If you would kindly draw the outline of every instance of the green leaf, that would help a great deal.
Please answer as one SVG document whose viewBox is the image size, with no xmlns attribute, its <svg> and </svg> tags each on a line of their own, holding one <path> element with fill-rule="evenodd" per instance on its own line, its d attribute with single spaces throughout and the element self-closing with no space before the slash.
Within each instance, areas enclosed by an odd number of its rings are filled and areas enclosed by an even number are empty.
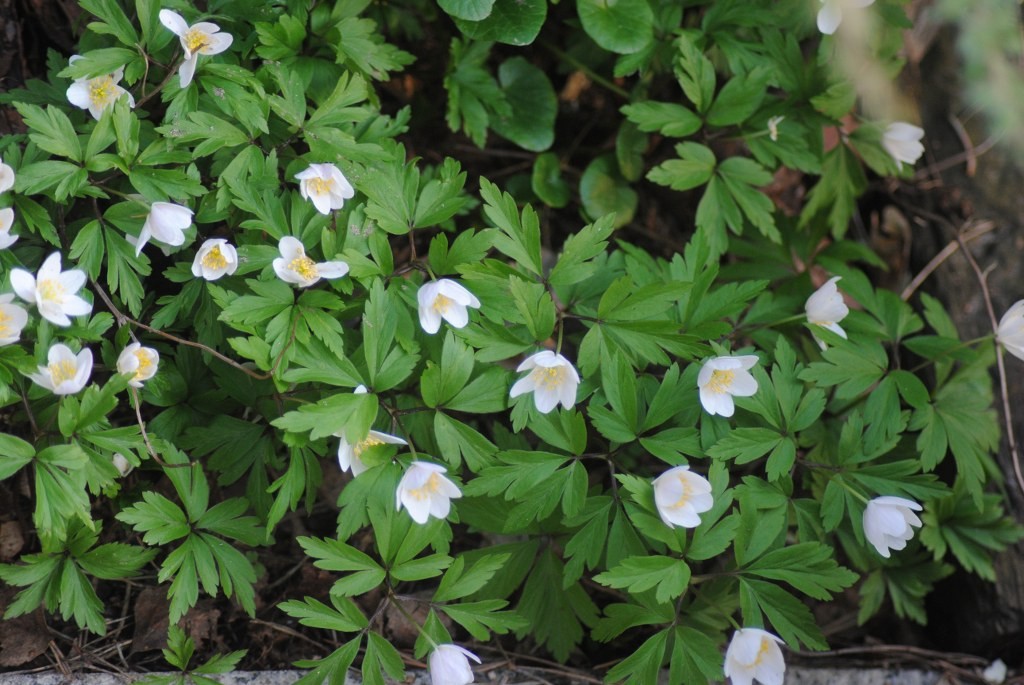
<svg viewBox="0 0 1024 685">
<path fill-rule="evenodd" d="M 499 83 L 511 109 L 507 115 L 498 113 L 491 119 L 491 127 L 496 133 L 529 151 L 541 152 L 549 148 L 554 140 L 554 128 L 558 105 L 556 94 L 545 72 L 521 57 L 513 57 L 500 64 L 498 72 Z"/>
<path fill-rule="evenodd" d="M 29 131 L 29 138 L 40 148 L 55 155 L 68 158 L 76 162 L 83 161 L 81 145 L 73 126 L 65 113 L 57 107 L 49 106 L 44 110 L 38 106 L 16 102 L 14 104 Z M 24 170 L 19 170 L 19 176 Z"/>
<path fill-rule="evenodd" d="M 494 4 L 494 0 L 438 0 L 438 3 L 442 10 L 454 18 L 463 19 L 469 21 L 480 21 L 487 18 L 490 14 Z"/>
<path fill-rule="evenodd" d="M 594 577 L 594 581 L 613 588 L 624 588 L 634 593 L 640 593 L 653 588 L 656 589 L 655 599 L 660 603 L 671 601 L 683 594 L 690 582 L 690 567 L 682 560 L 664 556 L 649 556 L 645 557 L 628 557 L 608 571 L 599 574 Z"/>
<path fill-rule="evenodd" d="M 699 130 L 702 125 L 701 119 L 689 109 L 680 104 L 654 101 L 640 101 L 622 107 L 621 111 L 631 121 L 636 124 L 640 131 L 649 132 L 658 132 L 666 136 L 680 138 L 688 137 Z M 714 162 L 714 154 L 709 152 L 712 166 Z"/>
<path fill-rule="evenodd" d="M 820 543 L 810 542 L 792 545 L 771 551 L 743 568 L 743 572 L 769 579 L 787 582 L 796 589 L 816 599 L 824 601 L 830 600 L 833 595 L 850 586 L 858 579 L 858 575 L 838 565 L 833 557 L 832 548 Z"/>
<path fill-rule="evenodd" d="M 707 113 L 707 122 L 712 125 L 722 127 L 739 124 L 745 121 L 757 110 L 765 96 L 770 72 L 765 68 L 758 68 L 746 74 L 736 76 L 729 80 L 718 94 Z"/>
<path fill-rule="evenodd" d="M 510 194 L 501 192 L 499 188 L 484 178 L 480 178 L 481 187 L 480 193 L 485 202 L 483 210 L 485 215 L 493 225 L 502 232 L 494 237 L 494 247 L 538 276 L 543 274 L 541 255 L 540 232 L 539 221 L 536 213 L 529 204 L 523 209 L 521 217 L 514 199 Z"/>
<path fill-rule="evenodd" d="M 368 625 L 366 619 L 356 605 L 350 599 L 331 593 L 332 607 L 312 598 L 306 597 L 302 600 L 288 600 L 279 604 L 278 608 L 290 616 L 299 620 L 302 625 L 311 627 L 348 633 L 360 631 Z"/>
<path fill-rule="evenodd" d="M 271 422 L 273 426 L 289 432 L 311 432 L 310 438 L 314 440 L 343 431 L 350 444 L 355 444 L 365 438 L 376 417 L 379 406 L 375 396 L 370 394 L 344 393 L 330 396 L 312 405 L 304 405 L 295 411 L 288 412 Z"/>
<path fill-rule="evenodd" d="M 716 161 L 714 154 L 710 149 L 697 143 L 685 142 L 675 147 L 679 159 L 671 160 L 662 163 L 648 172 L 647 178 L 655 183 L 670 187 L 675 190 L 686 190 L 697 187 L 706 183 L 710 180 L 714 172 Z"/>
<path fill-rule="evenodd" d="M 668 638 L 671 634 L 671 628 L 660 631 L 646 640 L 635 652 L 618 663 L 608 671 L 606 678 L 608 682 L 623 682 L 633 684 L 657 682 L 663 661 Z"/>
<path fill-rule="evenodd" d="M 715 70 L 713 65 L 697 46 L 690 33 L 684 33 L 675 41 L 678 48 L 674 70 L 677 79 L 686 96 L 693 104 L 699 113 L 704 113 L 711 104 L 715 88 Z"/>
<path fill-rule="evenodd" d="M 585 169 L 580 182 L 580 195 L 585 213 L 593 222 L 608 214 L 614 214 L 613 226 L 617 228 L 631 222 L 637 207 L 638 195 L 619 173 L 614 155 L 608 154 L 596 158 Z"/>
<path fill-rule="evenodd" d="M 8 478 L 33 460 L 35 449 L 31 444 L 14 436 L 6 434 L 0 434 L 0 479 Z"/>
<path fill-rule="evenodd" d="M 499 572 L 512 555 L 505 553 L 485 554 L 476 559 L 471 565 L 467 565 L 466 557 L 457 557 L 448 568 L 441 580 L 433 596 L 433 602 L 446 602 L 466 597 L 475 593 L 486 585 L 495 574 Z"/>
<path fill-rule="evenodd" d="M 103 23 L 91 22 L 88 28 L 97 33 L 114 35 L 123 45 L 135 47 L 139 41 L 137 33 L 125 13 L 115 0 L 81 0 L 80 6 L 102 20 Z M 133 51 L 124 51 L 133 56 Z M 113 69 L 107 69 L 105 73 L 109 73 Z M 127 63 L 123 61 L 121 65 Z"/>
<path fill-rule="evenodd" d="M 636 53 L 646 46 L 653 38 L 654 15 L 647 0 L 577 0 L 577 11 L 584 30 L 600 47 L 615 53 L 624 54 Z"/>
<path fill-rule="evenodd" d="M 591 260 L 604 253 L 607 247 L 608 241 L 614 230 L 614 216 L 609 214 L 586 226 L 577 233 L 570 236 L 565 242 L 558 260 L 548 277 L 548 282 L 555 287 L 568 285 L 589 279 L 597 270 L 599 266 Z"/>
<path fill-rule="evenodd" d="M 481 21 L 469 21 L 455 17 L 455 23 L 464 35 L 477 41 L 492 41 L 519 46 L 530 45 L 538 34 L 546 16 L 547 10 L 547 0 L 495 0 L 489 15 Z"/>
<path fill-rule="evenodd" d="M 509 277 L 509 290 L 517 310 L 521 316 L 534 340 L 542 342 L 550 338 L 553 332 L 556 318 L 555 306 L 548 291 L 542 284 L 523 280 L 515 277 Z"/>
<path fill-rule="evenodd" d="M 545 152 L 535 159 L 531 177 L 531 187 L 534 193 L 546 204 L 554 208 L 561 208 L 566 206 L 570 199 L 570 189 L 568 184 L 564 179 L 561 172 L 561 163 L 558 157 L 553 153 Z"/>
</svg>

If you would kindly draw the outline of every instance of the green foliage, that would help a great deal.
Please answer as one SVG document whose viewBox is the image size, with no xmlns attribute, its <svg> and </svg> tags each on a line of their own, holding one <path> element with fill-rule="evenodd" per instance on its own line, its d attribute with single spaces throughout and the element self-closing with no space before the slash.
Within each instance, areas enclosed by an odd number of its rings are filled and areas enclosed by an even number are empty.
<svg viewBox="0 0 1024 685">
<path fill-rule="evenodd" d="M 608 682 L 704 683 L 722 678 L 721 655 L 733 621 L 772 631 L 793 649 L 829 647 L 809 607 L 857 587 L 861 623 L 888 605 L 900 616 L 924 623 L 926 595 L 957 566 L 993 580 L 993 558 L 1024 535 L 1005 515 L 996 461 L 1000 427 L 993 407 L 991 345 L 963 341 L 940 302 L 926 296 L 909 300 L 872 285 L 866 273 L 885 262 L 845 235 L 870 178 L 902 172 L 883 144 L 884 126 L 857 113 L 858 89 L 839 69 L 804 3 L 734 0 L 693 3 L 658 1 L 441 0 L 437 3 L 270 3 L 248 13 L 237 1 L 217 5 L 215 21 L 234 41 L 223 53 L 199 55 L 192 82 L 180 86 L 181 42 L 159 22 L 157 3 L 83 0 L 82 58 L 69 65 L 51 59 L 49 80 L 2 96 L 21 114 L 27 133 L 0 141 L 0 153 L 17 178 L 0 203 L 14 211 L 17 243 L 0 250 L 0 411 L 0 479 L 29 496 L 34 548 L 0 569 L 0 578 L 19 589 L 7 617 L 43 608 L 98 634 L 109 618 L 94 582 L 129 579 L 151 562 L 171 608 L 166 660 L 179 672 L 152 683 L 206 683 L 241 664 L 242 651 L 195 662 L 196 645 L 176 624 L 205 592 L 255 615 L 268 546 L 281 545 L 331 578 L 330 590 L 276 605 L 305 630 L 334 632 L 335 651 L 297 664 L 310 670 L 300 683 L 342 682 L 354 667 L 368 684 L 403 678 L 403 656 L 380 629 L 384 611 L 398 611 L 419 630 L 416 659 L 442 644 L 511 636 L 562 661 L 593 656 L 593 641 L 610 642 Z M 863 530 L 866 502 L 881 495 L 922 503 L 923 525 L 902 550 L 881 558 Z M 69 327 L 55 320 L 40 265 L 56 250 L 83 286 Z M 835 275 L 851 309 L 840 334 L 804 311 L 823 274 Z M 872 53 L 884 66 L 897 65 L 902 11 L 885 3 Z M 115 95 L 113 75 L 128 92 L 93 116 L 65 99 L 72 84 Z M 420 116 L 432 110 L 482 151 L 438 137 L 438 147 L 422 146 Z M 95 354 L 85 381 L 47 356 L 56 343 Z M 726 416 L 701 397 L 745 381 Z M 779 200 L 795 170 L 807 195 L 795 209 Z M 188 209 L 188 227 L 168 227 L 157 202 Z M 711 358 L 756 359 L 742 370 L 702 368 Z M 709 491 L 690 524 L 675 519 L 695 502 L 694 483 Z M 128 346 L 137 341 L 161 356 L 146 368 Z M 5 293 L 25 291 L 28 274 L 40 277 L 29 303 Z M 344 177 L 307 178 L 328 163 Z M 191 24 L 208 19 L 179 4 Z"/>
</svg>

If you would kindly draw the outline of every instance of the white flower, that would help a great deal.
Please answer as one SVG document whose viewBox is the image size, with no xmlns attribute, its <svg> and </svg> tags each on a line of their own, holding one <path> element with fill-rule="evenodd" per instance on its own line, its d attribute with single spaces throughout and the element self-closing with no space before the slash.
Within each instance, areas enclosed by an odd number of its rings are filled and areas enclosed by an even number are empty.
<svg viewBox="0 0 1024 685">
<path fill-rule="evenodd" d="M 773 116 L 768 119 L 767 126 L 769 132 L 769 136 L 772 141 L 777 141 L 779 132 L 778 131 L 778 126 L 785 118 L 785 116 Z"/>
<path fill-rule="evenodd" d="M 133 96 L 118 84 L 123 77 L 124 68 L 120 67 L 114 73 L 91 78 L 80 78 L 75 80 L 67 90 L 66 95 L 71 104 L 82 109 L 87 109 L 95 120 L 99 120 L 104 110 L 112 107 L 116 100 L 123 95 L 127 95 L 130 107 L 134 108 L 135 102 Z M 68 62 L 74 63 L 82 57 L 78 55 L 73 55 Z"/>
<path fill-rule="evenodd" d="M 356 192 L 339 169 L 333 164 L 325 163 L 323 164 L 312 164 L 294 177 L 300 181 L 300 192 L 303 198 L 311 200 L 317 210 L 322 214 L 327 215 L 330 211 L 342 208 L 345 200 L 353 197 Z"/>
<path fill-rule="evenodd" d="M 216 238 L 206 240 L 198 250 L 192 265 L 192 272 L 194 276 L 203 278 L 209 281 L 214 281 L 225 275 L 232 275 L 238 267 L 238 260 L 236 248 L 225 239 Z"/>
<path fill-rule="evenodd" d="M 0 298 L 0 346 L 8 345 L 18 341 L 22 330 L 28 322 L 28 312 L 20 306 L 12 303 L 14 298 L 14 294 L 2 294 Z"/>
<path fill-rule="evenodd" d="M 15 183 L 15 174 L 12 168 L 0 159 L 0 193 L 2 193 L 12 189 Z"/>
<path fill-rule="evenodd" d="M 365 438 L 354 445 L 349 444 L 342 431 L 335 434 L 340 440 L 337 453 L 339 465 L 343 472 L 351 468 L 353 476 L 358 476 L 369 468 L 361 459 L 361 454 L 368 448 L 383 444 L 407 445 L 408 443 L 402 438 L 374 430 L 370 430 Z"/>
<path fill-rule="evenodd" d="M 192 81 L 199 54 L 208 55 L 215 55 L 223 52 L 229 48 L 234 40 L 232 35 L 225 33 L 221 33 L 218 25 L 207 22 L 200 22 L 190 27 L 181 15 L 171 10 L 164 9 L 159 12 L 160 22 L 179 37 L 180 42 L 185 54 L 185 58 L 179 70 L 179 80 L 181 88 L 187 87 Z"/>
<path fill-rule="evenodd" d="M 532 370 L 529 374 L 515 383 L 509 392 L 512 398 L 533 391 L 536 408 L 542 413 L 549 413 L 560 401 L 564 408 L 569 409 L 575 404 L 577 389 L 580 379 L 576 369 L 563 355 L 544 350 L 529 357 L 520 364 L 516 371 Z"/>
<path fill-rule="evenodd" d="M 436 647 L 429 657 L 429 671 L 432 685 L 467 685 L 474 682 L 474 675 L 468 659 L 481 663 L 480 657 L 456 644 L 441 644 Z"/>
<path fill-rule="evenodd" d="M 124 477 L 133 470 L 134 467 L 122 453 L 114 453 L 112 457 L 112 463 L 119 472 L 120 476 Z"/>
<path fill-rule="evenodd" d="M 349 269 L 348 265 L 342 261 L 332 261 L 320 263 L 315 263 L 306 255 L 302 243 L 294 237 L 286 236 L 279 241 L 279 251 L 282 256 L 273 260 L 273 268 L 280 279 L 288 283 L 295 284 L 301 287 L 308 287 L 318 282 L 321 278 L 332 279 L 341 277 L 348 273 Z"/>
<path fill-rule="evenodd" d="M 441 279 L 423 284 L 417 292 L 419 319 L 423 330 L 429 334 L 434 334 L 439 330 L 442 318 L 455 328 L 464 328 L 468 323 L 469 318 L 467 307 L 477 308 L 481 306 L 479 300 L 467 289 L 455 281 L 448 279 Z"/>
<path fill-rule="evenodd" d="M 838 28 L 842 20 L 843 11 L 847 9 L 861 9 L 869 6 L 873 4 L 875 0 L 821 0 L 822 6 L 817 15 L 817 27 L 823 34 L 830 35 L 834 33 Z"/>
<path fill-rule="evenodd" d="M 42 317 L 59 326 L 71 326 L 70 316 L 81 316 L 89 314 L 93 306 L 75 294 L 82 288 L 86 281 L 86 275 L 83 271 L 76 269 L 61 272 L 61 257 L 59 253 L 53 253 L 42 264 L 36 277 L 23 269 L 12 269 L 10 275 L 11 285 L 19 297 L 27 302 L 35 303 Z"/>
<path fill-rule="evenodd" d="M 707 479 L 689 470 L 689 466 L 681 465 L 670 469 L 653 481 L 655 503 L 659 514 L 664 523 L 670 527 L 694 528 L 700 525 L 699 514 L 709 510 L 713 507 L 712 487 Z"/>
<path fill-rule="evenodd" d="M 450 510 L 450 500 L 462 497 L 461 491 L 455 484 L 443 475 L 447 471 L 445 467 L 428 462 L 414 461 L 401 479 L 396 492 L 396 510 L 400 510 L 404 504 L 414 522 L 425 524 L 430 516 L 442 519 L 446 517 Z"/>
<path fill-rule="evenodd" d="M 847 335 L 842 327 L 837 324 L 848 315 L 849 310 L 838 290 L 836 283 L 842 277 L 833 277 L 812 294 L 807 300 L 805 306 L 805 312 L 809 323 L 824 327 L 845 339 Z M 824 349 L 825 345 L 820 340 L 819 344 Z"/>
<path fill-rule="evenodd" d="M 1000 685 L 1006 680 L 1007 674 L 1007 665 L 1002 660 L 998 658 L 983 670 L 982 677 L 985 682 L 994 685 Z"/>
<path fill-rule="evenodd" d="M 1005 347 L 1008 352 L 1019 359 L 1024 360 L 1024 300 L 1019 300 L 1011 306 L 1001 318 L 997 327 L 996 336 L 997 342 Z"/>
<path fill-rule="evenodd" d="M 924 151 L 924 145 L 920 142 L 924 135 L 923 129 L 914 125 L 903 122 L 896 122 L 888 125 L 882 136 L 882 145 L 885 150 L 897 163 L 901 169 L 904 162 L 912 165 L 920 158 Z"/>
<path fill-rule="evenodd" d="M 116 364 L 119 375 L 133 374 L 129 386 L 141 389 L 144 381 L 148 380 L 156 374 L 159 361 L 159 354 L 155 349 L 143 346 L 136 342 L 128 345 L 119 356 Z"/>
<path fill-rule="evenodd" d="M 77 356 L 65 345 L 58 343 L 50 347 L 48 353 L 48 366 L 38 366 L 38 373 L 27 375 L 32 381 L 58 395 L 64 395 L 77 393 L 85 387 L 91 373 L 93 361 L 92 351 L 87 348 L 83 349 Z"/>
<path fill-rule="evenodd" d="M 193 211 L 186 207 L 166 202 L 153 202 L 136 243 L 136 256 L 140 254 L 145 244 L 151 239 L 172 247 L 182 246 L 185 241 L 184 233 L 190 226 L 192 222 Z"/>
<path fill-rule="evenodd" d="M 912 500 L 891 496 L 883 496 L 872 499 L 866 506 L 862 520 L 864 532 L 868 542 L 872 544 L 880 555 L 886 558 L 890 558 L 890 549 L 901 550 L 905 548 L 907 543 L 914 535 L 913 527 L 920 527 L 923 523 L 913 511 L 922 511 L 922 506 Z"/>
<path fill-rule="evenodd" d="M 18 236 L 13 235 L 9 232 L 13 224 L 15 214 L 13 208 L 4 208 L 0 210 L 0 249 L 5 249 L 11 246 L 18 240 Z"/>
<path fill-rule="evenodd" d="M 780 685 L 784 682 L 785 664 L 780 647 L 782 640 L 769 632 L 755 628 L 742 628 L 734 633 L 726 652 L 724 666 L 724 674 L 731 679 L 732 685 L 750 685 L 755 679 L 763 685 Z"/>
<path fill-rule="evenodd" d="M 759 361 L 757 356 L 751 355 L 742 356 L 723 356 L 710 359 L 702 366 L 698 376 L 699 395 L 702 406 L 711 416 L 720 415 L 724 417 L 732 417 L 735 408 L 732 396 L 745 397 L 754 395 L 758 388 L 757 382 L 748 371 Z"/>
</svg>

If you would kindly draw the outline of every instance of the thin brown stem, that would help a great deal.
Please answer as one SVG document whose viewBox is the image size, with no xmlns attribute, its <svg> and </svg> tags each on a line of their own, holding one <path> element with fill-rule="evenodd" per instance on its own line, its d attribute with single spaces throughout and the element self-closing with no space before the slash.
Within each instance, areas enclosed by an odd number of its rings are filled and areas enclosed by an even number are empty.
<svg viewBox="0 0 1024 685">
<path fill-rule="evenodd" d="M 1008 385 L 1004 360 L 1003 349 L 996 338 L 996 357 L 1006 435 L 1015 478 L 1022 495 L 1024 495 L 1024 474 L 1021 469 L 1020 458 L 1015 438 L 1012 413 L 1010 407 Z M 958 230 L 955 236 L 966 259 L 974 272 L 982 291 L 983 298 L 989 317 L 992 330 L 995 335 L 998 328 L 998 324 L 987 283 L 988 270 L 983 271 L 968 249 Z"/>
<path fill-rule="evenodd" d="M 928 263 L 901 292 L 900 296 L 903 301 L 907 301 L 933 272 L 960 248 L 960 242 L 953 240 L 933 258 Z M 964 242 L 968 243 L 993 230 L 995 224 L 989 220 L 970 224 L 964 229 L 962 237 Z"/>
</svg>

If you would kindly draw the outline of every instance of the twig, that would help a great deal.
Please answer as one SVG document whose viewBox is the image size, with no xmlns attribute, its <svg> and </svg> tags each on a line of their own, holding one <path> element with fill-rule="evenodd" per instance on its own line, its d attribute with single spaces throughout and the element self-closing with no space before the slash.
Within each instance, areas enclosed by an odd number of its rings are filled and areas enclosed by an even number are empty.
<svg viewBox="0 0 1024 685">
<path fill-rule="evenodd" d="M 970 153 L 962 152 L 932 164 L 919 170 L 914 175 L 912 180 L 917 181 L 921 181 L 926 179 L 934 173 L 942 171 L 951 168 L 971 159 L 975 159 L 990 150 L 998 141 L 998 137 L 993 135 L 971 149 Z"/>
<path fill-rule="evenodd" d="M 948 119 L 950 123 L 960 140 L 964 148 L 964 153 L 966 156 L 966 166 L 965 173 L 970 179 L 975 176 L 977 169 L 977 158 L 975 149 L 969 135 L 964 127 L 956 116 L 950 115 Z"/>
<path fill-rule="evenodd" d="M 1021 470 L 1020 459 L 1013 427 L 1013 416 L 1010 408 L 1008 386 L 1002 345 L 996 340 L 996 357 L 1005 427 L 1010 456 L 1016 481 L 1022 495 L 1024 495 L 1024 475 Z M 958 230 L 955 236 L 960 248 L 976 276 L 982 291 L 983 298 L 989 318 L 994 335 L 998 328 L 998 324 L 987 283 L 988 270 L 982 271 L 976 260 L 967 248 Z"/>
<path fill-rule="evenodd" d="M 960 243 L 953 240 L 933 258 L 928 263 L 901 292 L 900 296 L 903 301 L 907 301 L 930 275 L 960 248 Z M 971 224 L 963 230 L 963 236 L 964 242 L 970 242 L 993 230 L 995 224 L 990 221 L 984 221 Z"/>
<path fill-rule="evenodd" d="M 186 466 L 190 467 L 192 463 L 182 464 L 167 464 L 162 461 L 153 447 L 150 441 L 145 427 L 145 423 L 141 416 L 140 405 L 140 399 L 136 388 L 129 386 L 132 397 L 132 404 L 134 408 L 139 428 L 148 452 L 157 464 L 165 468 L 169 466 L 179 467 Z"/>
</svg>

